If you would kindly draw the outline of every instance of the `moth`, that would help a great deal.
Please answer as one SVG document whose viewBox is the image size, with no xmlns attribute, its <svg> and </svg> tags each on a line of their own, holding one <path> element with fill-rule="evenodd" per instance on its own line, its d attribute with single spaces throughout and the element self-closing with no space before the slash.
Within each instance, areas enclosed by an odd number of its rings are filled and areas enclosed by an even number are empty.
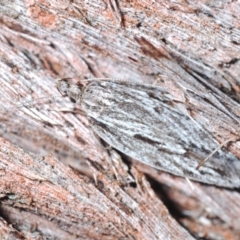
<svg viewBox="0 0 240 240">
<path fill-rule="evenodd" d="M 198 170 L 196 168 L 209 154 L 215 150 L 218 146 L 213 137 L 202 127 L 198 125 L 188 116 L 181 111 L 174 103 L 173 96 L 165 90 L 159 87 L 150 85 L 133 82 L 104 79 L 99 80 L 95 79 L 87 81 L 84 87 L 80 82 L 77 84 L 72 84 L 66 79 L 61 79 L 57 84 L 57 88 L 63 96 L 68 96 L 77 103 L 86 114 L 93 130 L 98 136 L 111 146 L 121 152 L 129 156 L 155 168 L 180 176 L 205 183 L 232 188 L 240 186 L 240 160 L 230 152 L 226 152 L 220 149 L 202 166 Z"/>
</svg>

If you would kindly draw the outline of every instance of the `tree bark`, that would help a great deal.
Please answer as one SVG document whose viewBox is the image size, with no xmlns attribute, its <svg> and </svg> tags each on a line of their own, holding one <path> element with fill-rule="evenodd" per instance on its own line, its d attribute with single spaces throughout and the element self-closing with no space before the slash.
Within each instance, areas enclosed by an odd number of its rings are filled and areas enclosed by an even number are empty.
<svg viewBox="0 0 240 240">
<path fill-rule="evenodd" d="M 94 136 L 84 115 L 64 112 L 75 106 L 67 99 L 62 99 L 55 87 L 58 78 L 72 77 L 76 79 L 106 77 L 159 85 L 173 95 L 182 105 L 183 111 L 193 118 L 193 124 L 197 123 L 204 127 L 220 144 L 230 139 L 239 139 L 239 82 L 240 68 L 239 61 L 240 45 L 239 18 L 240 4 L 235 1 L 163 1 L 153 2 L 139 1 L 135 2 L 110 0 L 102 1 L 15 1 L 1 1 L 0 10 L 0 136 L 0 239 L 195 239 L 240 239 L 240 224 L 238 220 L 240 216 L 240 195 L 237 189 L 231 190 L 193 182 L 194 191 L 185 179 L 167 174 L 130 159 L 112 149 L 107 148 Z M 239 158 L 240 154 L 240 142 L 233 141 L 225 147 Z"/>
</svg>

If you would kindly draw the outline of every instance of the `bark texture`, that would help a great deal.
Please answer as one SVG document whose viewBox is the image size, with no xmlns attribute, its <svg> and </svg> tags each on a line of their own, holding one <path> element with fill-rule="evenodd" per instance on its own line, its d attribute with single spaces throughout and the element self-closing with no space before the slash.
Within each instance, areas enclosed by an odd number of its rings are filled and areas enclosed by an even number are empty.
<svg viewBox="0 0 240 240">
<path fill-rule="evenodd" d="M 105 147 L 89 129 L 85 115 L 62 112 L 74 106 L 69 100 L 60 97 L 55 87 L 57 80 L 64 77 L 85 78 L 107 77 L 156 84 L 166 89 L 182 104 L 183 111 L 193 118 L 193 124 L 197 123 L 205 127 L 219 143 L 239 137 L 239 120 L 240 30 L 240 3 L 235 1 L 123 1 L 110 0 L 82 1 L 16 0 L 12 1 L 0 1 L 0 136 L 0 239 L 201 239 L 239 239 L 240 233 L 240 195 L 238 189 L 230 190 L 193 182 L 194 191 L 185 180 L 156 170 L 133 160 L 133 164 L 129 164 L 127 157 Z M 240 142 L 233 141 L 224 147 L 240 158 Z"/>
</svg>

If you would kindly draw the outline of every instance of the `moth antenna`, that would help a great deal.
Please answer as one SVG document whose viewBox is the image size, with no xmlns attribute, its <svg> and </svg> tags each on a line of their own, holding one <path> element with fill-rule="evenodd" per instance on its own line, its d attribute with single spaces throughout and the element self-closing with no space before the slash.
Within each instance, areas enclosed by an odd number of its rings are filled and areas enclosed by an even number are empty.
<svg viewBox="0 0 240 240">
<path fill-rule="evenodd" d="M 89 78 L 91 79 L 87 79 L 79 80 L 84 82 L 93 81 L 128 81 L 125 79 L 120 79 L 106 78 Z"/>
<path fill-rule="evenodd" d="M 86 117 L 87 116 L 85 112 L 81 109 L 79 109 L 75 107 L 73 108 L 75 109 L 69 109 L 71 110 L 67 109 L 53 109 L 48 111 L 52 111 L 59 112 L 67 113 L 71 113 L 78 114 L 82 115 Z"/>
<path fill-rule="evenodd" d="M 84 82 L 93 81 L 129 81 L 125 79 L 121 79 L 115 78 L 117 79 L 113 78 L 90 78 L 88 79 L 82 79 L 78 81 L 82 81 Z M 66 78 L 58 79 L 58 81 L 66 81 L 71 80 L 77 77 L 71 78 L 73 77 L 68 77 Z"/>
<path fill-rule="evenodd" d="M 61 97 L 56 95 L 56 96 L 47 97 L 43 97 L 32 100 L 26 100 L 21 102 L 21 101 L 18 103 L 13 103 L 13 106 L 9 108 L 7 108 L 3 106 L 1 106 L 1 108 L 8 111 L 14 109 L 19 109 L 27 107 L 29 108 L 30 107 L 37 107 L 37 105 L 42 105 L 46 103 L 51 103 L 55 101 L 55 103 L 58 99 L 62 101 Z M 44 100 L 43 102 L 41 101 Z"/>
</svg>

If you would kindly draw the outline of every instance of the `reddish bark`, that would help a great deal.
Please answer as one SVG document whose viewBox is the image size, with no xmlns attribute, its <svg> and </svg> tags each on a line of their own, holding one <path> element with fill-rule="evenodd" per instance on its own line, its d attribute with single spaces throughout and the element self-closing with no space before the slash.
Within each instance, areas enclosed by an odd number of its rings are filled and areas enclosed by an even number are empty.
<svg viewBox="0 0 240 240">
<path fill-rule="evenodd" d="M 0 186 L 1 208 L 0 233 L 1 239 L 40 239 L 48 237 L 52 239 L 133 239 L 192 239 L 193 237 L 211 239 L 239 239 L 240 231 L 239 218 L 240 214 L 238 190 L 222 189 L 193 182 L 196 190 L 191 189 L 185 179 L 174 177 L 142 165 L 136 161 L 131 166 L 123 161 L 115 151 L 106 149 L 98 143 L 89 130 L 85 116 L 64 113 L 56 110 L 72 106 L 67 100 L 61 100 L 54 86 L 58 78 L 81 76 L 80 78 L 107 77 L 134 80 L 141 82 L 157 84 L 166 89 L 182 103 L 183 110 L 212 134 L 219 143 L 232 139 L 238 138 L 239 128 L 239 46 L 239 6 L 238 2 L 184 1 L 163 1 L 159 2 L 141 1 L 32 1 L 27 1 L 2 2 L 0 8 L 0 65 L 0 97 L 2 109 L 0 115 L 0 133 L 2 137 L 0 145 Z M 239 157 L 239 142 L 232 142 L 227 149 Z M 171 215 L 161 201 L 160 197 L 169 208 Z M 147 173 L 152 179 L 146 178 L 141 172 Z M 15 107 L 18 102 L 22 107 Z"/>
</svg>

